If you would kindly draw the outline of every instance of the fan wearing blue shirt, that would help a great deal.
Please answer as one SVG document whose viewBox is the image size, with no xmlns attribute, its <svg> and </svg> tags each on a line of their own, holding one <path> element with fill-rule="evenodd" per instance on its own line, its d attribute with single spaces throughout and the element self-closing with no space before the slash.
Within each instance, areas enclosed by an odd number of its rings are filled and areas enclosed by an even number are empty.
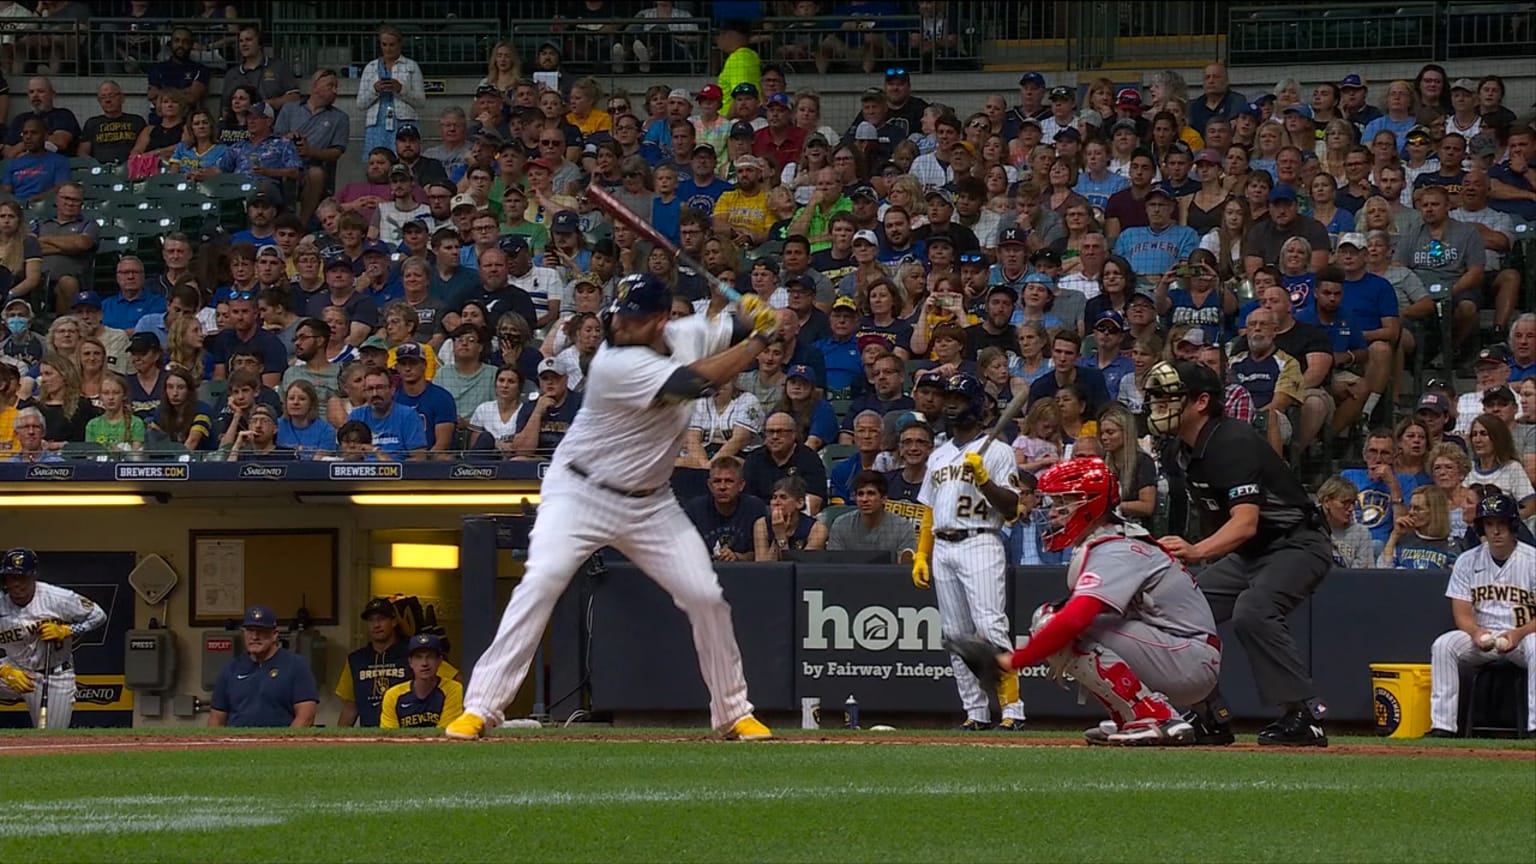
<svg viewBox="0 0 1536 864">
<path fill-rule="evenodd" d="M 395 391 L 388 372 L 382 369 L 370 369 L 365 375 L 363 387 L 369 404 L 355 409 L 349 414 L 348 421 L 358 421 L 367 426 L 372 434 L 372 444 L 380 452 L 394 458 L 425 459 L 427 443 L 422 417 L 413 407 L 395 402 Z"/>
<path fill-rule="evenodd" d="M 230 327 L 219 332 L 208 348 L 215 361 L 214 378 L 220 380 L 228 377 L 230 359 L 239 348 L 261 359 L 261 380 L 264 387 L 277 387 L 288 364 L 286 350 L 277 336 L 261 328 L 255 296 L 245 290 L 231 295 L 228 301 Z"/>
<path fill-rule="evenodd" d="M 396 346 L 394 352 L 395 368 L 400 378 L 400 384 L 394 398 L 399 404 L 412 408 L 420 415 L 428 450 L 440 452 L 450 449 L 458 420 L 458 412 L 452 395 L 445 389 L 428 381 L 425 376 L 426 360 L 419 343 L 407 342 Z"/>
<path fill-rule="evenodd" d="M 1116 240 L 1114 254 L 1126 258 L 1135 273 L 1165 273 L 1177 262 L 1184 261 L 1198 248 L 1200 238 L 1190 227 L 1173 223 L 1175 206 L 1172 196 L 1162 186 L 1153 186 L 1148 191 L 1143 202 L 1147 213 L 1148 225 L 1125 228 Z"/>
<path fill-rule="evenodd" d="M 719 156 L 714 147 L 706 142 L 694 146 L 691 160 L 692 176 L 680 183 L 678 194 L 686 206 L 705 213 L 712 213 L 715 204 L 723 194 L 733 188 L 732 184 L 714 174 Z"/>
<path fill-rule="evenodd" d="M 115 274 L 117 292 L 94 304 L 102 310 L 102 322 L 104 326 L 121 330 L 133 331 L 144 316 L 158 314 L 163 316 L 168 308 L 167 298 L 156 293 L 145 290 L 145 269 L 141 260 L 133 256 L 125 256 L 116 263 Z M 88 294 L 95 298 L 94 292 L 80 292 L 76 300 L 76 305 L 81 305 L 81 298 Z"/>
<path fill-rule="evenodd" d="M 858 345 L 857 332 L 860 320 L 857 304 L 852 297 L 838 297 L 833 303 L 828 317 L 831 336 L 818 340 L 814 346 L 823 356 L 826 372 L 826 386 L 829 392 L 836 393 L 848 390 L 864 378 L 864 369 Z"/>
<path fill-rule="evenodd" d="M 1395 472 L 1394 467 L 1396 442 L 1390 430 L 1382 429 L 1373 432 L 1368 436 L 1363 453 L 1367 468 L 1361 469 L 1347 469 L 1341 472 L 1341 476 L 1355 485 L 1359 491 L 1356 501 L 1356 520 L 1370 531 L 1374 546 L 1373 553 L 1379 555 L 1395 523 L 1394 507 L 1407 506 L 1410 494 L 1420 483 L 1414 475 Z"/>
<path fill-rule="evenodd" d="M 0 190 L 11 194 L 27 204 L 50 195 L 57 187 L 70 179 L 69 160 L 61 155 L 47 151 L 44 147 L 47 131 L 43 120 L 37 117 L 27 118 L 22 127 L 21 152 L 4 163 L 4 174 L 0 181 Z"/>
</svg>

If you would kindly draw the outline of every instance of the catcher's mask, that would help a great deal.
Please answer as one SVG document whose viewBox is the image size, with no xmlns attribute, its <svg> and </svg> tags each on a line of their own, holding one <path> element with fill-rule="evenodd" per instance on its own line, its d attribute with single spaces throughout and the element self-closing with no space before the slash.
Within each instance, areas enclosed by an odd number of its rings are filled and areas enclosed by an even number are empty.
<svg viewBox="0 0 1536 864">
<path fill-rule="evenodd" d="M 1184 409 L 1190 400 L 1197 398 L 1202 393 L 1211 393 L 1216 406 L 1220 405 L 1223 388 L 1215 373 L 1202 364 L 1189 361 L 1162 361 L 1149 370 L 1144 388 L 1148 406 L 1148 426 L 1153 433 L 1162 436 L 1178 434 Z"/>
<path fill-rule="evenodd" d="M 1053 466 L 1039 476 L 1038 489 L 1047 516 L 1048 528 L 1041 539 L 1047 551 L 1057 552 L 1070 548 L 1119 504 L 1119 483 L 1102 460 L 1094 457 L 1072 459 Z"/>
</svg>

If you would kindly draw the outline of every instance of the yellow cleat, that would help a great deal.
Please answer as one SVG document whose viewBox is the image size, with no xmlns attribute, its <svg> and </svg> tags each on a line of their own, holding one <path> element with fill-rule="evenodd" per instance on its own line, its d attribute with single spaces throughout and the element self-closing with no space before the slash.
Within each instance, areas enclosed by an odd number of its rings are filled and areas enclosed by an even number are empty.
<svg viewBox="0 0 1536 864">
<path fill-rule="evenodd" d="M 750 741 L 767 740 L 773 737 L 771 730 L 753 716 L 749 714 L 736 722 L 726 736 L 728 740 Z"/>
<path fill-rule="evenodd" d="M 479 716 L 469 713 L 464 713 L 448 725 L 445 730 L 446 737 L 467 740 L 474 740 L 481 737 L 485 728 L 485 721 Z"/>
</svg>

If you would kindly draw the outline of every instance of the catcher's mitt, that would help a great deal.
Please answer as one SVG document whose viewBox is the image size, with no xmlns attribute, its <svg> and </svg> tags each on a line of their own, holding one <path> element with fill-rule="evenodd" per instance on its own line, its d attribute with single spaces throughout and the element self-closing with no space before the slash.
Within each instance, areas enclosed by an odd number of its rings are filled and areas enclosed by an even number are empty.
<svg viewBox="0 0 1536 864">
<path fill-rule="evenodd" d="M 1002 674 L 996 658 L 1002 649 L 976 636 L 963 636 L 959 637 L 944 637 L 942 647 L 961 659 L 978 680 L 984 692 L 990 692 L 996 689 Z"/>
</svg>

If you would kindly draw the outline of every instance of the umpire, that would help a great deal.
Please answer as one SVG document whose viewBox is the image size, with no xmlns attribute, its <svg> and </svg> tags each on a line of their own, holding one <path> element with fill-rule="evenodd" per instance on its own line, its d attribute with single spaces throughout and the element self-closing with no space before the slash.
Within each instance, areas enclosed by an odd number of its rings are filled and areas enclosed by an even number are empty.
<svg viewBox="0 0 1536 864">
<path fill-rule="evenodd" d="M 1259 732 L 1258 744 L 1290 746 L 1326 746 L 1327 740 L 1320 723 L 1324 711 L 1287 625 L 1286 615 L 1310 596 L 1332 566 L 1331 542 L 1321 515 L 1287 464 L 1250 424 L 1223 416 L 1224 387 L 1213 371 L 1197 362 L 1160 362 L 1149 371 L 1145 388 L 1152 432 L 1169 439 L 1163 465 L 1185 475 L 1191 507 L 1200 513 L 1205 539 L 1193 544 L 1178 536 L 1162 537 L 1158 543 L 1186 563 L 1210 561 L 1197 578 L 1218 623 L 1230 620 L 1250 659 L 1261 700 L 1285 706 L 1285 714 Z M 1233 739 L 1218 690 L 1198 706 L 1203 743 L 1230 743 Z"/>
</svg>

